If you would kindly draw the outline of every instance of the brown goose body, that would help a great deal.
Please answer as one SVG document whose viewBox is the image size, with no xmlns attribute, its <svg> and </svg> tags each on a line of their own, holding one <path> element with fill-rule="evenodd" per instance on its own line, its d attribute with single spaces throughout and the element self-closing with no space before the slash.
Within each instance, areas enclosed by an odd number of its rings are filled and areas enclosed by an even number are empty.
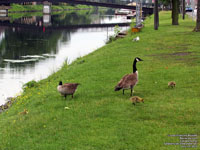
<svg viewBox="0 0 200 150">
<path fill-rule="evenodd" d="M 140 96 L 134 96 L 130 98 L 130 99 L 133 105 L 134 104 L 135 105 L 137 103 L 143 102 L 144 104 L 144 99 L 139 97 Z"/>
<path fill-rule="evenodd" d="M 79 84 L 80 83 L 68 83 L 62 84 L 61 80 L 59 84 L 57 87 L 58 92 L 66 98 L 67 95 L 72 95 L 72 99 L 73 97 L 73 96 Z"/>
<path fill-rule="evenodd" d="M 23 110 L 25 111 L 18 113 L 22 115 L 28 114 L 28 110 L 26 109 Z"/>
<path fill-rule="evenodd" d="M 115 91 L 117 91 L 117 89 L 130 89 L 130 88 L 135 86 L 137 84 L 138 80 L 138 73 L 136 72 L 134 73 L 128 74 L 123 77 L 118 83 L 115 88 Z"/>
<path fill-rule="evenodd" d="M 168 87 L 174 88 L 176 86 L 176 82 L 172 81 L 171 80 L 168 84 Z"/>
<path fill-rule="evenodd" d="M 122 77 L 122 78 L 115 87 L 115 91 L 119 91 L 119 90 L 123 89 L 123 93 L 124 95 L 124 90 L 127 89 L 131 89 L 131 95 L 132 97 L 132 92 L 134 87 L 138 82 L 138 72 L 136 67 L 136 63 L 139 61 L 141 61 L 143 60 L 137 57 L 134 59 L 133 66 L 133 73 L 129 74 L 126 75 Z"/>
</svg>

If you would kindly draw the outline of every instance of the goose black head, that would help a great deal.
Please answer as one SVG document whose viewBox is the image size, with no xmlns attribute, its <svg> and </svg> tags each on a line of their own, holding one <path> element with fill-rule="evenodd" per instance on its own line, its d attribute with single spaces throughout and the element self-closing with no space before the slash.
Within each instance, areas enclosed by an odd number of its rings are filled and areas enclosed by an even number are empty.
<svg viewBox="0 0 200 150">
<path fill-rule="evenodd" d="M 59 85 L 62 85 L 62 81 L 61 82 L 60 80 Z"/>
<path fill-rule="evenodd" d="M 136 62 L 143 61 L 141 58 L 137 57 L 135 59 Z"/>
<path fill-rule="evenodd" d="M 143 61 L 141 58 L 137 57 L 134 59 L 133 66 L 133 72 L 134 74 L 137 70 L 136 65 L 137 62 L 142 61 Z"/>
</svg>

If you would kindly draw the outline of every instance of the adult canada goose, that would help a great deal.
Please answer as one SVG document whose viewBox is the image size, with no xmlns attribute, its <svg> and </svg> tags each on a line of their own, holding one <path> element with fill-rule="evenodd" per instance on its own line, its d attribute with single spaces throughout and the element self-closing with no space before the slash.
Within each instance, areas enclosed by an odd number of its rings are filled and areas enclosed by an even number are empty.
<svg viewBox="0 0 200 150">
<path fill-rule="evenodd" d="M 124 90 L 127 89 L 131 89 L 131 95 L 132 97 L 132 92 L 135 85 L 137 84 L 138 80 L 138 72 L 136 67 L 136 63 L 140 61 L 144 61 L 138 57 L 136 57 L 133 62 L 133 73 L 125 75 L 118 83 L 115 87 L 115 91 L 119 91 L 119 90 L 123 89 L 123 93 L 124 95 Z"/>
<path fill-rule="evenodd" d="M 72 95 L 72 99 L 73 98 L 73 94 L 74 94 L 79 84 L 80 83 L 68 83 L 62 84 L 62 81 L 60 81 L 58 86 L 57 87 L 58 92 L 63 96 L 64 96 L 66 100 L 67 95 Z"/>
</svg>

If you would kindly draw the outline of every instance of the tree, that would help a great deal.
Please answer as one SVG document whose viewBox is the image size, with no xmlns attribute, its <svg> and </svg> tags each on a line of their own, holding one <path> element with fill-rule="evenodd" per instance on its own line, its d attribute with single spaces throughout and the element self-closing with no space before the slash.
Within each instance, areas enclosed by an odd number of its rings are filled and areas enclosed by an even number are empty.
<svg viewBox="0 0 200 150">
<path fill-rule="evenodd" d="M 159 14 L 158 7 L 158 0 L 155 0 L 154 5 L 154 29 L 157 30 L 158 30 L 159 22 L 159 17 L 158 14 L 159 16 L 158 12 Z"/>
<path fill-rule="evenodd" d="M 168 9 L 170 7 L 171 9 L 171 0 L 158 0 L 160 1 L 158 2 L 162 4 L 164 9 L 167 7 Z"/>
<path fill-rule="evenodd" d="M 182 18 L 184 21 L 185 17 L 185 0 L 182 0 Z"/>
<path fill-rule="evenodd" d="M 194 30 L 194 31 L 199 32 L 200 32 L 200 0 L 198 0 L 197 5 L 197 15 L 196 26 Z"/>
<path fill-rule="evenodd" d="M 172 25 L 179 25 L 178 21 L 179 13 L 179 1 L 177 0 L 172 0 Z"/>
</svg>

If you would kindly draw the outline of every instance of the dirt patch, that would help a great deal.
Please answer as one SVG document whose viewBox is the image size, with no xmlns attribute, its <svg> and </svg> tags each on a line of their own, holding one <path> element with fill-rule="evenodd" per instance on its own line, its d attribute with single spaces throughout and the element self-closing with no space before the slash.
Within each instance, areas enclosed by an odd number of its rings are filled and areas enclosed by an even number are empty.
<svg viewBox="0 0 200 150">
<path fill-rule="evenodd" d="M 175 53 L 161 54 L 157 54 L 147 55 L 150 56 L 159 56 L 167 58 L 167 57 L 172 56 L 185 56 L 190 55 L 193 53 L 191 52 L 175 52 Z"/>
<path fill-rule="evenodd" d="M 200 53 L 200 52 L 185 52 L 181 51 L 181 52 L 168 53 L 162 54 L 164 53 L 158 54 L 147 55 L 147 56 L 152 57 L 157 57 L 159 59 L 164 59 L 162 60 L 167 59 L 175 61 L 173 62 L 185 63 L 187 65 L 192 66 L 199 65 Z"/>
</svg>

